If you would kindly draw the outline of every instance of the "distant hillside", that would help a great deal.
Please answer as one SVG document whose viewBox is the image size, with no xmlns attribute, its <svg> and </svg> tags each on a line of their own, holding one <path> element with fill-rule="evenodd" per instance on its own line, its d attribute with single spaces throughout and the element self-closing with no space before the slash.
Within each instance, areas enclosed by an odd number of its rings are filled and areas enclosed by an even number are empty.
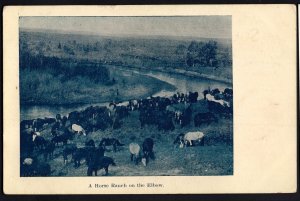
<svg viewBox="0 0 300 201">
<path fill-rule="evenodd" d="M 214 76 L 225 77 L 230 79 L 232 75 L 232 59 L 231 40 L 198 38 L 193 39 L 186 37 L 172 37 L 146 36 L 143 38 L 140 36 L 102 36 L 65 33 L 58 33 L 54 31 L 47 32 L 43 32 L 43 30 L 32 32 L 32 30 L 20 30 L 20 52 L 27 52 L 33 55 L 43 55 L 49 57 L 53 57 L 77 60 L 83 60 L 91 62 L 96 62 L 100 64 L 136 67 L 148 68 L 149 69 L 158 68 L 183 69 L 203 73 L 213 74 Z"/>
<path fill-rule="evenodd" d="M 117 66 L 123 68 L 133 68 L 146 70 L 156 70 L 160 71 L 171 72 L 175 69 L 178 72 L 183 70 L 193 72 L 207 78 L 212 77 L 227 81 L 232 79 L 232 54 L 231 41 L 218 39 L 195 38 L 156 36 L 147 37 L 137 36 L 107 36 L 85 35 L 81 33 L 59 33 L 55 31 L 38 30 L 20 30 L 19 39 L 21 98 L 21 103 L 50 103 L 61 104 L 65 103 L 92 102 L 106 100 L 108 96 L 113 97 L 117 89 L 125 88 L 119 83 L 115 83 L 111 77 L 109 71 L 111 66 Z M 112 90 L 107 97 L 101 97 L 90 94 L 96 87 L 100 90 Z M 161 84 L 152 80 L 154 88 Z M 90 96 L 80 96 L 88 91 Z M 140 92 L 146 95 L 149 91 Z M 145 86 L 140 86 L 141 90 Z M 122 80 L 122 74 L 119 79 Z"/>
</svg>

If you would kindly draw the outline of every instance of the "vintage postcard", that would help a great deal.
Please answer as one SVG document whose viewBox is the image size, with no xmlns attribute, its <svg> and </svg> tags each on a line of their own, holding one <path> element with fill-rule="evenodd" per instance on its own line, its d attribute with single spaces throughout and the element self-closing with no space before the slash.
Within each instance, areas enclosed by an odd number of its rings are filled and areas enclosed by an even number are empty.
<svg viewBox="0 0 300 201">
<path fill-rule="evenodd" d="M 5 7 L 4 14 L 4 192 L 8 194 L 114 194 L 247 193 L 296 192 L 296 9 L 293 5 L 203 6 L 183 6 L 73 6 Z"/>
</svg>

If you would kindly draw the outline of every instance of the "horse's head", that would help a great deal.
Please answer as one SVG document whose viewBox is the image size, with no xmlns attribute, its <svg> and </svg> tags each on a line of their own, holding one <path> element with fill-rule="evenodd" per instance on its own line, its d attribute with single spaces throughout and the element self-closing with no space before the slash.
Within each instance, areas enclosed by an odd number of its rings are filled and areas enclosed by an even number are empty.
<svg viewBox="0 0 300 201">
<path fill-rule="evenodd" d="M 83 129 L 82 128 L 82 133 L 85 137 L 87 134 L 87 132 Z"/>
</svg>

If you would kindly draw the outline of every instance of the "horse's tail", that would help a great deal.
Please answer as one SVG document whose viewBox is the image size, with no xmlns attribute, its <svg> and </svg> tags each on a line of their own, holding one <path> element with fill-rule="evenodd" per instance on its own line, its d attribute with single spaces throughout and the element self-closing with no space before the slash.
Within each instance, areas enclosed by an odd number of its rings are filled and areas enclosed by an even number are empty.
<svg viewBox="0 0 300 201">
<path fill-rule="evenodd" d="M 152 153 L 151 151 L 149 155 L 152 160 L 155 160 L 155 156 L 153 150 Z"/>
</svg>

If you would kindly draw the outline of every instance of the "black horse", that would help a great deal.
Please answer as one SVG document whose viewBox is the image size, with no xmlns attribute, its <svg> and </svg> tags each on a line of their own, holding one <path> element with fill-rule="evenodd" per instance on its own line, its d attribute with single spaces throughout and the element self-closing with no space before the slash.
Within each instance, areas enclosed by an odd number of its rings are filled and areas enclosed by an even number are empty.
<svg viewBox="0 0 300 201">
<path fill-rule="evenodd" d="M 102 138 L 102 139 L 99 144 L 99 147 L 103 147 L 105 150 L 106 146 L 113 146 L 113 151 L 116 152 L 117 148 L 117 146 L 124 146 L 124 144 L 120 143 L 121 142 L 117 139 L 113 138 Z"/>
<path fill-rule="evenodd" d="M 206 112 L 208 113 L 197 113 L 194 118 L 194 123 L 195 127 L 199 127 L 202 123 L 203 125 L 204 123 L 208 125 L 212 122 L 217 122 L 218 120 L 216 116 L 212 113 L 210 112 Z"/>
<path fill-rule="evenodd" d="M 69 137 L 67 136 L 69 135 L 63 134 L 62 135 L 54 136 L 51 141 L 52 142 L 56 144 L 54 145 L 58 145 L 59 143 L 63 143 L 63 145 L 66 145 L 68 141 Z"/>
<path fill-rule="evenodd" d="M 48 158 L 51 159 L 53 158 L 53 154 L 55 149 L 55 144 L 53 142 L 47 141 L 44 150 L 43 148 L 44 158 L 46 162 Z"/>
<path fill-rule="evenodd" d="M 99 147 L 97 148 L 88 148 L 89 150 L 87 153 L 86 160 L 86 164 L 89 165 L 91 161 L 93 164 L 93 161 L 97 160 L 105 155 L 104 154 L 105 151 L 103 147 Z"/>
<path fill-rule="evenodd" d="M 35 133 L 34 135 L 31 136 L 33 136 L 33 140 L 34 144 L 37 148 L 41 150 L 42 149 L 46 146 L 47 142 L 44 138 L 44 137 L 36 135 Z"/>
<path fill-rule="evenodd" d="M 87 161 L 88 154 L 89 148 L 88 150 L 85 146 L 84 148 L 80 148 L 76 149 L 76 150 L 73 155 L 74 165 L 75 168 L 78 168 L 80 165 L 80 163 L 82 159 L 86 159 Z"/>
<path fill-rule="evenodd" d="M 108 169 L 109 165 L 116 166 L 116 165 L 113 159 L 109 157 L 105 156 L 104 156 L 100 158 L 94 158 L 89 160 L 87 174 L 87 176 L 92 176 L 93 174 L 93 172 L 95 172 L 95 176 L 97 176 L 97 171 L 101 169 L 105 169 L 105 175 L 108 175 Z"/>
<path fill-rule="evenodd" d="M 68 155 L 72 155 L 72 159 L 74 156 L 73 156 L 75 152 L 77 149 L 76 145 L 74 144 L 67 144 L 64 146 L 63 153 L 64 164 L 66 164 L 68 159 Z"/>
<path fill-rule="evenodd" d="M 154 142 L 151 138 L 146 138 L 144 141 L 142 146 L 143 152 L 142 163 L 143 161 L 144 166 L 146 166 L 149 160 L 149 156 L 153 161 L 155 158 L 153 150 Z"/>
</svg>

